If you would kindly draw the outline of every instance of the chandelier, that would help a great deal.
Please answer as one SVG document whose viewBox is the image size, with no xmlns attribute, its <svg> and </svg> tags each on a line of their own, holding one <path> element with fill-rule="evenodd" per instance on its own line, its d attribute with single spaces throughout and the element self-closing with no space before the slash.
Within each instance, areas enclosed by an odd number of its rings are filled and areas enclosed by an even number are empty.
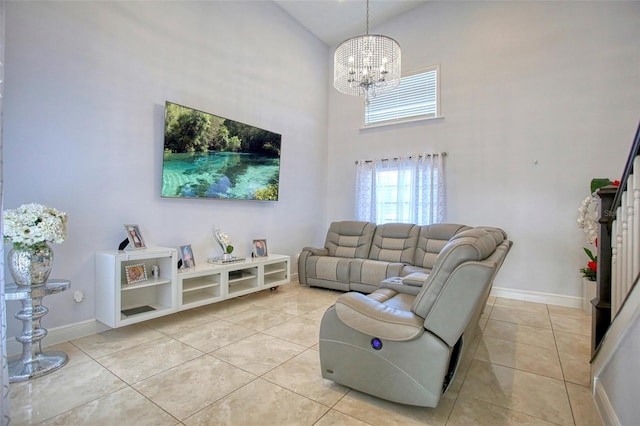
<svg viewBox="0 0 640 426">
<path fill-rule="evenodd" d="M 401 70 L 401 53 L 399 44 L 392 38 L 382 35 L 369 35 L 369 0 L 367 0 L 366 29 L 366 34 L 348 39 L 341 43 L 336 49 L 334 57 L 334 87 L 339 91 L 347 95 L 364 96 L 366 105 L 379 93 L 396 87 L 400 84 Z"/>
</svg>

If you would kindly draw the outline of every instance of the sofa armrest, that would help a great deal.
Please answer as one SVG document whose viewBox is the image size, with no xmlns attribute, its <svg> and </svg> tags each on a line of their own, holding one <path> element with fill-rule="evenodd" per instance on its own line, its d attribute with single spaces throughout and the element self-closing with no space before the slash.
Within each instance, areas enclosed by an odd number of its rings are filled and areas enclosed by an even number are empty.
<svg viewBox="0 0 640 426">
<path fill-rule="evenodd" d="M 418 316 L 411 311 L 395 308 L 372 298 L 356 292 L 349 292 L 338 297 L 335 304 L 337 316 L 346 325 L 362 333 L 383 339 L 395 341 L 403 341 L 415 339 L 424 333 L 424 319 Z"/>
<path fill-rule="evenodd" d="M 304 247 L 302 251 L 306 251 L 310 252 L 311 255 L 316 256 L 328 256 L 329 254 L 329 250 L 325 248 L 305 247 Z"/>
</svg>

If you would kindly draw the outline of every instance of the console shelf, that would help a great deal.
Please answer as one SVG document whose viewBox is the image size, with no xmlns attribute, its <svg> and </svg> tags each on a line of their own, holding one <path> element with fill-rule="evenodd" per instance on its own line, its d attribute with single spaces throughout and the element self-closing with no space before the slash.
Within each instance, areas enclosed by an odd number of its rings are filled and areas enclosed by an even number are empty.
<svg viewBox="0 0 640 426">
<path fill-rule="evenodd" d="M 125 284 L 127 283 L 122 284 L 121 291 L 125 292 L 126 291 L 130 291 L 146 287 L 151 287 L 166 284 L 171 284 L 171 281 L 166 279 L 152 279 L 144 282 L 132 284 Z"/>
<path fill-rule="evenodd" d="M 166 315 L 179 311 L 197 307 L 244 295 L 288 283 L 290 279 L 290 257 L 282 255 L 273 255 L 257 258 L 249 258 L 236 262 L 224 264 L 203 264 L 193 269 L 177 272 L 177 249 L 159 247 L 150 249 L 131 251 L 101 251 L 96 254 L 96 275 L 97 299 L 102 302 L 96 306 L 96 319 L 110 327 L 115 328 Z M 143 263 L 149 276 L 142 282 L 127 284 L 124 267 Z M 156 278 L 149 275 L 153 266 L 159 266 L 160 276 Z"/>
</svg>

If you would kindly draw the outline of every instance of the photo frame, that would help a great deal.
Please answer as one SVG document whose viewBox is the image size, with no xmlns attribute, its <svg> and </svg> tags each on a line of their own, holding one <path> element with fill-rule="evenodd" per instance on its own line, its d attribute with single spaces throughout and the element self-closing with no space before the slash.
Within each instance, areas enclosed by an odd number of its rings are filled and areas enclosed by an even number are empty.
<svg viewBox="0 0 640 426">
<path fill-rule="evenodd" d="M 145 264 L 141 263 L 139 264 L 125 265 L 125 275 L 127 284 L 133 284 L 145 281 L 148 279 L 147 276 L 146 268 Z"/>
<path fill-rule="evenodd" d="M 264 257 L 268 256 L 267 241 L 266 239 L 256 239 L 258 240 L 253 240 L 253 257 Z"/>
<path fill-rule="evenodd" d="M 195 268 L 195 261 L 192 250 L 191 245 L 184 245 L 180 247 L 180 253 L 182 261 L 182 269 L 188 269 Z"/>
<path fill-rule="evenodd" d="M 137 224 L 126 224 L 124 225 L 129 243 L 133 249 L 142 249 L 147 248 L 142 237 L 141 233 Z"/>
</svg>

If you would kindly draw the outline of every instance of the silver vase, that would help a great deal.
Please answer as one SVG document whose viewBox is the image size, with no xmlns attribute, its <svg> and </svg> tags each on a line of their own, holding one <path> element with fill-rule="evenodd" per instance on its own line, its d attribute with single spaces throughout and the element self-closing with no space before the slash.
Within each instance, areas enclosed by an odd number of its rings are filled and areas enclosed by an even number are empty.
<svg viewBox="0 0 640 426">
<path fill-rule="evenodd" d="M 21 286 L 39 285 L 46 282 L 53 266 L 53 251 L 47 243 L 43 243 L 21 249 L 13 248 L 8 252 L 7 261 L 9 271 L 16 285 Z"/>
</svg>

